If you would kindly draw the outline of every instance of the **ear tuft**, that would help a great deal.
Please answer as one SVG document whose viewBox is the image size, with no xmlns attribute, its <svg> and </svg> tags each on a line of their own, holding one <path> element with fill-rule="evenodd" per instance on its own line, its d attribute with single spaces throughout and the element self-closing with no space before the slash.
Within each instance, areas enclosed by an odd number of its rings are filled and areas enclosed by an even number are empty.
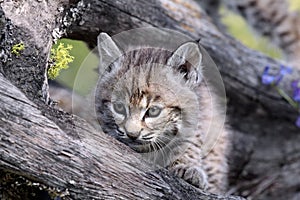
<svg viewBox="0 0 300 200">
<path fill-rule="evenodd" d="M 172 67 L 176 69 L 179 73 L 183 74 L 187 82 L 192 85 L 195 85 L 201 82 L 202 78 L 202 55 L 199 48 L 198 44 L 197 44 L 193 42 L 187 42 L 178 47 L 173 54 L 168 60 L 167 65 Z"/>
<path fill-rule="evenodd" d="M 98 50 L 100 58 L 99 72 L 102 73 L 107 68 L 118 58 L 122 55 L 121 51 L 120 50 L 116 44 L 112 39 L 107 33 L 101 32 L 97 38 L 98 45 Z"/>
</svg>

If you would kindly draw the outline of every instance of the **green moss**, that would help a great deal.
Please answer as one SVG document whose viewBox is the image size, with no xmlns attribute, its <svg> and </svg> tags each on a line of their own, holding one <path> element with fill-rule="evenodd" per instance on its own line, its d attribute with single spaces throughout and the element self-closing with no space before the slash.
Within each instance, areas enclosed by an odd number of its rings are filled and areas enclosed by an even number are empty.
<svg viewBox="0 0 300 200">
<path fill-rule="evenodd" d="M 69 63 L 73 62 L 74 58 L 74 57 L 70 55 L 70 51 L 73 47 L 74 46 L 67 44 L 65 47 L 64 43 L 59 43 L 59 45 L 54 47 L 51 49 L 50 62 L 54 64 L 48 69 L 48 77 L 51 79 L 55 79 L 59 74 L 62 69 L 66 69 L 69 68 Z"/>
<path fill-rule="evenodd" d="M 22 52 L 25 48 L 25 46 L 23 42 L 20 42 L 20 43 L 13 45 L 12 48 L 11 53 L 17 55 L 19 55 L 21 50 Z"/>
<path fill-rule="evenodd" d="M 85 95 L 89 93 L 91 88 L 95 85 L 99 75 L 97 72 L 98 70 L 98 64 L 99 62 L 98 55 L 93 53 L 87 46 L 84 42 L 76 40 L 72 40 L 64 38 L 57 41 L 60 43 L 62 42 L 66 44 L 71 44 L 74 48 L 70 51 L 71 55 L 75 57 L 73 62 L 69 64 L 70 68 L 67 70 L 62 70 L 59 76 L 55 79 L 63 85 L 69 88 L 73 88 L 78 94 Z"/>
</svg>

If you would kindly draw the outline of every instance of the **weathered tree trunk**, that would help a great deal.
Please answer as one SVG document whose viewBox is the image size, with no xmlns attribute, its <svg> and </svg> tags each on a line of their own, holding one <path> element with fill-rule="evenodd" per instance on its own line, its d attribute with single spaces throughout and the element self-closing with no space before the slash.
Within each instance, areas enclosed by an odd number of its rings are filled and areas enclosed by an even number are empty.
<svg viewBox="0 0 300 200">
<path fill-rule="evenodd" d="M 1 158 L 0 163 L 1 169 L 26 177 L 34 183 L 38 182 L 49 187 L 45 188 L 58 194 L 67 194 L 66 199 L 184 199 L 241 199 L 237 197 L 221 197 L 216 195 L 208 194 L 196 189 L 178 178 L 172 176 L 164 169 L 154 171 L 141 160 L 138 155 L 108 136 L 95 130 L 84 121 L 74 116 L 69 122 L 65 121 L 65 126 L 72 126 L 73 136 L 66 134 L 66 132 L 51 120 L 46 117 L 52 116 L 58 117 L 58 120 L 65 120 L 71 117 L 67 114 L 50 108 L 40 108 L 29 100 L 26 96 L 0 74 L 1 129 Z M 47 116 L 44 116 L 43 112 L 48 112 Z M 73 137 L 79 135 L 85 137 Z M 50 187 L 55 187 L 51 190 Z"/>
<path fill-rule="evenodd" d="M 226 34 L 222 33 L 210 20 L 206 14 L 201 11 L 193 1 L 171 1 L 166 0 L 154 1 L 115 1 L 103 2 L 90 0 L 84 2 L 90 5 L 89 9 L 83 11 L 80 25 L 73 23 L 68 32 L 70 38 L 85 40 L 91 47 L 95 45 L 95 38 L 99 30 L 113 34 L 132 28 L 147 26 L 164 27 L 177 30 L 197 39 L 201 39 L 199 43 L 204 46 L 219 67 L 226 89 L 229 101 L 229 122 L 237 132 L 234 138 L 234 148 L 231 159 L 233 191 L 246 196 L 250 196 L 256 199 L 292 199 L 298 197 L 298 188 L 300 188 L 300 179 L 295 179 L 300 173 L 299 169 L 300 165 L 298 143 L 300 130 L 294 124 L 298 114 L 272 87 L 261 84 L 261 76 L 266 65 L 279 69 L 280 62 L 270 58 L 260 53 L 247 48 Z M 293 74 L 284 78 L 279 87 L 291 95 L 292 93 L 290 84 L 292 80 L 300 79 L 299 71 L 294 70 Z"/>
<path fill-rule="evenodd" d="M 138 199 L 142 198 L 157 199 L 240 199 L 236 197 L 220 197 L 204 193 L 171 175 L 163 169 L 154 172 L 130 150 L 102 133 L 98 133 L 80 119 L 47 106 L 48 101 L 46 71 L 47 59 L 54 29 L 60 27 L 58 33 L 66 31 L 69 38 L 86 41 L 91 46 L 95 46 L 96 36 L 102 31 L 111 34 L 130 29 L 146 26 L 164 27 L 180 31 L 196 39 L 202 38 L 200 42 L 208 51 L 219 67 L 229 96 L 229 106 L 230 122 L 235 130 L 233 150 L 230 158 L 232 170 L 231 174 L 233 191 L 237 194 L 253 197 L 257 199 L 296 199 L 300 186 L 300 180 L 294 178 L 300 175 L 299 130 L 292 124 L 297 114 L 276 92 L 260 84 L 260 77 L 265 65 L 279 66 L 278 62 L 243 46 L 229 36 L 220 32 L 210 21 L 209 17 L 202 12 L 193 1 L 143 0 L 138 1 L 132 0 L 106 1 L 87 0 L 75 3 L 70 10 L 67 3 L 62 1 L 53 3 L 48 1 L 5 2 L 1 3 L 1 62 L 0 71 L 5 76 L 0 76 L 0 131 L 1 135 L 0 146 L 0 168 L 2 173 L 12 172 L 33 181 L 71 193 L 66 198 L 79 199 L 112 199 L 117 197 L 125 199 Z M 18 55 L 11 54 L 12 45 L 23 41 L 26 49 Z M 300 76 L 296 70 L 291 76 L 284 80 L 281 87 L 290 93 L 289 81 Z M 63 13 L 57 12 L 63 4 L 65 8 Z"/>
</svg>

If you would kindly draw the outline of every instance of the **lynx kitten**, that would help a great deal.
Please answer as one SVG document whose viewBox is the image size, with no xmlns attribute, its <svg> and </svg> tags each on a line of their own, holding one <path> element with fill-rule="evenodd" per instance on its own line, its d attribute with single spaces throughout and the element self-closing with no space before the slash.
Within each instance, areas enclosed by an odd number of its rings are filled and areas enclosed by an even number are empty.
<svg viewBox="0 0 300 200">
<path fill-rule="evenodd" d="M 144 154 L 161 151 L 161 157 L 155 159 L 158 164 L 164 164 L 156 160 L 162 159 L 167 164 L 167 168 L 177 175 L 193 185 L 215 193 L 221 193 L 226 190 L 228 169 L 226 157 L 228 141 L 226 131 L 222 131 L 214 148 L 204 157 L 202 151 L 203 137 L 212 117 L 212 113 L 217 113 L 217 109 L 210 106 L 210 97 L 203 84 L 202 65 L 202 55 L 197 43 L 189 42 L 182 44 L 174 53 L 161 49 L 145 47 L 123 53 L 112 39 L 106 33 L 101 33 L 98 38 L 98 48 L 100 55 L 100 71 L 102 75 L 97 85 L 95 102 L 97 117 L 103 131 L 128 145 L 136 151 Z"/>
</svg>

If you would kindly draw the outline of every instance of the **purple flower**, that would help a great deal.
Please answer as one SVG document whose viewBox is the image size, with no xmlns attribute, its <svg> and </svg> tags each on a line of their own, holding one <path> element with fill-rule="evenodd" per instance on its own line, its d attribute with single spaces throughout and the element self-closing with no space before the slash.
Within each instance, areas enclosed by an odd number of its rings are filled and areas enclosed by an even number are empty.
<svg viewBox="0 0 300 200">
<path fill-rule="evenodd" d="M 300 103 L 300 88 L 299 88 L 295 90 L 294 91 L 293 97 L 294 101 L 295 101 L 299 103 Z"/>
<path fill-rule="evenodd" d="M 292 68 L 281 65 L 280 68 L 280 70 L 278 74 L 274 75 L 269 74 L 270 67 L 268 66 L 266 66 L 262 75 L 262 80 L 261 80 L 264 85 L 266 85 L 275 84 L 275 85 L 279 84 L 279 83 L 286 74 L 288 74 L 292 73 Z"/>
<path fill-rule="evenodd" d="M 283 76 L 287 74 L 291 74 L 293 72 L 292 68 L 287 66 L 281 65 L 280 68 L 280 74 Z"/>
<path fill-rule="evenodd" d="M 293 89 L 293 100 L 299 103 L 300 103 L 300 82 L 298 79 L 297 81 L 293 81 L 291 85 Z"/>
<path fill-rule="evenodd" d="M 296 124 L 296 126 L 300 128 L 300 116 L 298 116 L 298 117 L 295 124 Z"/>
<path fill-rule="evenodd" d="M 298 80 L 294 80 L 293 82 L 292 80 L 291 87 L 294 89 L 300 88 L 300 81 Z"/>
<path fill-rule="evenodd" d="M 292 72 L 292 68 L 282 65 L 280 65 L 280 69 L 279 74 L 275 77 L 277 77 L 276 84 L 277 85 L 282 79 L 286 74 L 291 74 Z"/>
<path fill-rule="evenodd" d="M 269 85 L 275 82 L 276 76 L 272 75 L 269 74 L 269 71 L 270 67 L 268 66 L 266 66 L 262 75 L 262 80 L 261 80 L 264 85 Z"/>
</svg>

